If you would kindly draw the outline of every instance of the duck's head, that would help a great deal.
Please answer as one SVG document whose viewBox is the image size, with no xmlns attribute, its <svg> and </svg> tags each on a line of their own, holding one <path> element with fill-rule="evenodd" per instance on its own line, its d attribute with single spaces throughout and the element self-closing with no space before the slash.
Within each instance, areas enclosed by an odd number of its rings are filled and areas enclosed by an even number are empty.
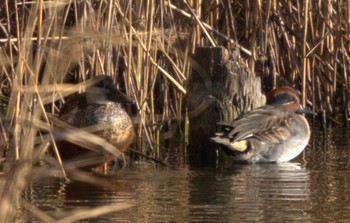
<svg viewBox="0 0 350 223">
<path fill-rule="evenodd" d="M 266 104 L 281 108 L 283 110 L 290 112 L 292 112 L 316 115 L 316 113 L 307 109 L 304 109 L 300 104 L 300 98 L 298 92 L 293 88 L 286 86 L 282 87 L 280 87 L 276 88 L 269 92 L 267 96 L 267 100 Z"/>
<path fill-rule="evenodd" d="M 92 79 L 92 83 L 93 82 L 91 86 L 87 87 L 86 92 L 86 96 L 89 103 L 102 104 L 106 103 L 106 102 L 110 101 L 122 104 L 133 103 L 134 103 L 134 100 L 130 97 L 118 90 L 115 86 L 111 77 L 103 75 L 101 75 Z"/>
</svg>

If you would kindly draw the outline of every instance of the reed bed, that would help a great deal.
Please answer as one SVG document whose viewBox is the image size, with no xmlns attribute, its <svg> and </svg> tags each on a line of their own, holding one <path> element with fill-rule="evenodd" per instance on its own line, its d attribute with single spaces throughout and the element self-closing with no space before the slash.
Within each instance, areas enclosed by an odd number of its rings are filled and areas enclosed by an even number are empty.
<svg viewBox="0 0 350 223">
<path fill-rule="evenodd" d="M 21 203 L 19 195 L 30 181 L 62 173 L 57 162 L 46 155 L 50 144 L 55 148 L 55 117 L 67 95 L 84 90 L 84 86 L 74 85 L 97 75 L 104 74 L 113 77 L 118 88 L 134 98 L 136 103 L 133 113 L 137 135 L 134 147 L 141 153 L 147 153 L 150 157 L 158 158 L 161 152 L 160 141 L 174 137 L 179 132 L 184 133 L 185 107 L 183 98 L 186 94 L 186 81 L 193 65 L 191 56 L 197 46 L 223 46 L 232 51 L 238 51 L 246 61 L 252 72 L 261 77 L 265 91 L 279 85 L 295 86 L 301 93 L 303 105 L 334 118 L 341 114 L 347 121 L 349 116 L 350 22 L 350 3 L 346 1 L 272 1 L 173 1 L 137 0 L 125 1 L 71 0 L 33 1 L 5 0 L 0 3 L 0 160 L 3 173 L 0 180 L 0 222 L 15 221 L 16 204 Z M 50 221 L 51 217 L 32 206 L 27 202 L 22 201 L 24 207 L 40 219 Z M 98 182 L 92 176 L 77 172 L 69 173 L 80 180 L 94 183 Z M 46 166 L 36 165 L 43 161 L 56 167 L 49 171 Z M 107 208 L 95 215 L 110 212 Z"/>
</svg>

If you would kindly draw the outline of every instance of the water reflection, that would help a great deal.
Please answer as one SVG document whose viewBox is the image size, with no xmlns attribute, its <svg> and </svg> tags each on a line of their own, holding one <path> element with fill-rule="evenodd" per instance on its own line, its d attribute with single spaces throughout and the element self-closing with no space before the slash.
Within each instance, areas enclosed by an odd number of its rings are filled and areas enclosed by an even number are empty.
<svg viewBox="0 0 350 223">
<path fill-rule="evenodd" d="M 179 170 L 161 169 L 146 169 L 129 170 L 111 182 L 116 186 L 112 189 L 74 182 L 67 184 L 58 179 L 53 179 L 33 185 L 26 193 L 26 199 L 55 216 L 56 212 L 76 208 L 83 208 L 106 204 L 131 203 L 136 206 L 123 212 L 102 217 L 92 221 L 135 222 L 174 221 L 178 222 L 191 221 L 209 222 L 226 221 L 258 221 L 292 217 L 298 220 L 305 220 L 309 218 L 305 211 L 309 205 L 308 199 L 309 195 L 309 174 L 298 162 L 280 165 L 275 164 L 253 165 L 234 165 L 228 169 L 208 168 L 192 169 L 187 166 Z"/>
<path fill-rule="evenodd" d="M 73 182 L 68 184 L 59 179 L 48 179 L 32 184 L 23 195 L 26 199 L 53 216 L 63 210 L 90 207 L 107 204 L 116 206 L 121 203 L 128 203 L 135 206 L 126 210 L 83 222 L 285 222 L 325 222 L 338 221 L 345 222 L 350 220 L 350 179 L 349 175 L 350 155 L 349 147 L 350 141 L 349 132 L 345 129 L 335 128 L 325 133 L 313 129 L 313 136 L 308 147 L 302 155 L 292 163 L 248 165 L 231 163 L 220 164 L 214 167 L 197 167 L 185 165 L 175 169 L 150 167 L 142 164 L 130 167 L 115 177 L 111 177 L 109 182 L 113 187 L 94 186 Z M 21 209 L 19 220 L 26 221 L 27 217 L 26 212 Z"/>
<path fill-rule="evenodd" d="M 285 164 L 275 164 L 249 165 L 241 166 L 239 172 L 231 177 L 231 200 L 229 205 L 232 209 L 232 216 L 229 218 L 241 221 L 259 221 L 269 222 L 273 219 L 278 220 L 291 220 L 299 222 L 302 221 L 304 222 L 311 219 L 307 212 L 310 202 L 309 198 L 310 188 L 309 181 L 310 175 L 308 171 L 298 163 L 287 163 Z"/>
<path fill-rule="evenodd" d="M 312 204 L 310 208 L 310 213 L 313 213 L 313 218 L 319 221 L 330 222 L 338 221 L 345 222 L 350 222 L 350 179 L 349 175 L 350 155 L 349 145 L 350 143 L 349 130 L 342 126 L 328 129 L 327 133 L 325 134 L 317 128 L 313 130 L 314 136 L 311 140 L 308 150 L 305 151 L 305 158 L 304 166 L 311 171 L 310 180 L 310 188 L 313 188 L 310 192 L 310 200 Z"/>
</svg>

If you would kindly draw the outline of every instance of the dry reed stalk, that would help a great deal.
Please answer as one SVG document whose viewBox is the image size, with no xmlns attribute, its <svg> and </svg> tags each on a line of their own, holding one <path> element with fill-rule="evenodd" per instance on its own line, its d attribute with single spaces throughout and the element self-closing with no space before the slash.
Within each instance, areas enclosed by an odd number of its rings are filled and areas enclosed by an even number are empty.
<svg viewBox="0 0 350 223">
<path fill-rule="evenodd" d="M 306 84 L 307 66 L 308 60 L 305 56 L 307 51 L 306 46 L 307 42 L 308 30 L 308 24 L 309 12 L 308 14 L 309 8 L 309 2 L 308 0 L 304 0 L 303 3 L 303 10 L 302 10 L 304 14 L 303 21 L 303 39 L 302 44 L 303 42 L 301 55 L 302 55 L 304 59 L 302 61 L 302 86 L 301 103 L 304 108 L 306 104 Z"/>
<path fill-rule="evenodd" d="M 19 196 L 19 192 L 25 188 L 29 174 L 30 176 L 34 139 L 38 129 L 33 125 L 26 125 L 23 123 L 27 120 L 34 120 L 38 119 L 41 113 L 40 105 L 36 105 L 34 102 L 35 97 L 35 93 L 24 95 L 22 101 L 20 97 L 21 93 L 22 79 L 17 77 L 14 82 L 11 96 L 10 98 L 6 116 L 10 121 L 15 113 L 15 120 L 14 118 L 15 125 L 13 134 L 15 151 L 11 150 L 12 154 L 15 152 L 15 159 L 19 161 L 10 169 L 11 175 L 5 174 L 5 183 L 0 191 L 0 206 L 3 207 L 0 211 L 0 222 L 4 222 L 11 221 L 16 211 L 15 200 Z M 16 70 L 21 75 L 23 75 L 22 71 L 28 72 L 29 76 L 25 80 L 29 86 L 35 86 L 36 83 L 35 78 L 35 74 L 31 71 L 35 70 L 35 64 L 32 64 L 29 52 L 29 48 L 31 45 L 30 41 L 24 39 L 24 43 L 27 48 L 19 49 L 22 53 L 23 57 L 19 63 L 19 65 Z M 31 21 L 34 25 L 36 10 L 34 6 L 29 12 L 28 21 Z M 30 29 L 31 27 L 27 27 L 23 38 L 32 34 Z M 26 141 L 22 140 L 21 139 L 26 132 Z"/>
</svg>

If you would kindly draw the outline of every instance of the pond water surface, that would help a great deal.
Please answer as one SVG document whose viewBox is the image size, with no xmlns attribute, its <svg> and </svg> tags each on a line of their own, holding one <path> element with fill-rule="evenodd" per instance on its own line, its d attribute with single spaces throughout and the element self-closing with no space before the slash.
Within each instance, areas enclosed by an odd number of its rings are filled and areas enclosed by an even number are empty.
<svg viewBox="0 0 350 223">
<path fill-rule="evenodd" d="M 152 167 L 142 164 L 136 164 L 129 167 L 115 177 L 111 177 L 112 189 L 74 182 L 67 183 L 60 178 L 46 179 L 32 184 L 25 192 L 24 198 L 50 214 L 63 210 L 87 208 L 102 205 L 113 205 L 117 206 L 123 202 L 133 206 L 119 212 L 110 214 L 93 219 L 84 220 L 84 222 L 350 222 L 350 176 L 349 172 L 350 162 L 350 131 L 342 127 L 328 129 L 326 136 L 317 128 L 313 128 L 313 134 L 308 147 L 303 154 L 291 162 L 283 164 L 262 164 L 250 165 L 236 164 L 231 162 L 209 166 L 196 166 L 184 164 L 176 168 Z M 21 217 L 26 218 L 26 213 L 22 210 Z M 20 217 L 19 221 L 28 222 Z"/>
</svg>

